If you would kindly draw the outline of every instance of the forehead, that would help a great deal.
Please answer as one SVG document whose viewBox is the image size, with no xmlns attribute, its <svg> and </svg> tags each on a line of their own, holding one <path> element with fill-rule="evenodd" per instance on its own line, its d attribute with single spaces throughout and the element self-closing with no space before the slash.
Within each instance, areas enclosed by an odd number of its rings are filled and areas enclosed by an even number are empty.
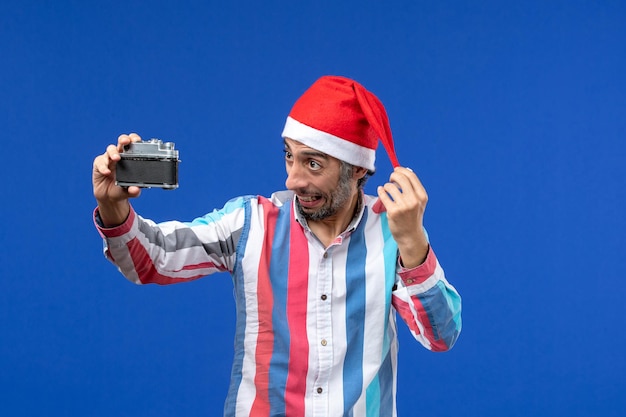
<svg viewBox="0 0 626 417">
<path fill-rule="evenodd" d="M 292 153 L 296 152 L 308 155 L 312 155 L 326 159 L 336 159 L 336 158 L 301 143 L 295 140 L 288 138 L 284 138 L 284 143 L 285 147 L 289 149 Z"/>
</svg>

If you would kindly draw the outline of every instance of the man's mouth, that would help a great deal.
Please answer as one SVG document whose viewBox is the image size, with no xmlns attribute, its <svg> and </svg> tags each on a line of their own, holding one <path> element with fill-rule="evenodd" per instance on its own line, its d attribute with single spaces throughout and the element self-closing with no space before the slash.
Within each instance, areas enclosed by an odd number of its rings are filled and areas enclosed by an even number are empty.
<svg viewBox="0 0 626 417">
<path fill-rule="evenodd" d="M 315 206 L 318 201 L 321 200 L 321 196 L 317 195 L 297 195 L 298 200 L 301 205 L 306 208 Z"/>
</svg>

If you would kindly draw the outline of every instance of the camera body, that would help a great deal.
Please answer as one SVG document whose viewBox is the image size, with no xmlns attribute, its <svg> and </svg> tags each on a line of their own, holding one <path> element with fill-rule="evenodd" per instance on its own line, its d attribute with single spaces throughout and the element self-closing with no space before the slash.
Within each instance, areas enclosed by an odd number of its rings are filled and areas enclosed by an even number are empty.
<svg viewBox="0 0 626 417">
<path fill-rule="evenodd" d="M 120 186 L 135 186 L 143 188 L 153 188 L 174 189 L 178 188 L 178 171 L 179 155 L 178 150 L 174 150 L 174 143 L 170 142 L 163 142 L 158 139 L 151 139 L 147 141 L 133 142 L 125 146 L 123 150 L 120 154 L 121 158 L 116 165 L 116 184 Z"/>
</svg>

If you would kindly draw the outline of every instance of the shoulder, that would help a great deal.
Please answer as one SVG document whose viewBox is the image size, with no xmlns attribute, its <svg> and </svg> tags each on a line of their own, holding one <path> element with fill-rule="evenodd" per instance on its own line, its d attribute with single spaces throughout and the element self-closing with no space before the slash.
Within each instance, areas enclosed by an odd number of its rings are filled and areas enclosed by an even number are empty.
<svg viewBox="0 0 626 417">
<path fill-rule="evenodd" d="M 282 206 L 287 204 L 291 204 L 293 200 L 294 196 L 294 192 L 287 190 L 281 190 L 283 191 L 278 191 L 273 193 L 270 198 L 269 200 L 274 204 L 278 206 Z"/>
<path fill-rule="evenodd" d="M 294 194 L 290 191 L 287 190 L 283 191 L 278 191 L 273 193 L 270 197 L 260 196 L 248 196 L 243 198 L 247 198 L 250 205 L 253 210 L 260 209 L 260 210 L 277 209 L 277 210 L 285 207 L 287 208 L 291 206 L 293 199 Z"/>
<path fill-rule="evenodd" d="M 253 213 L 259 211 L 264 212 L 278 210 L 291 207 L 294 194 L 290 191 L 287 190 L 275 192 L 268 197 L 259 195 L 248 195 L 235 198 L 229 201 L 226 205 L 223 210 L 229 207 L 236 209 L 249 210 Z"/>
<path fill-rule="evenodd" d="M 386 217 L 386 209 L 379 197 L 371 195 L 364 194 L 365 207 L 369 215 L 378 216 L 382 216 Z"/>
</svg>

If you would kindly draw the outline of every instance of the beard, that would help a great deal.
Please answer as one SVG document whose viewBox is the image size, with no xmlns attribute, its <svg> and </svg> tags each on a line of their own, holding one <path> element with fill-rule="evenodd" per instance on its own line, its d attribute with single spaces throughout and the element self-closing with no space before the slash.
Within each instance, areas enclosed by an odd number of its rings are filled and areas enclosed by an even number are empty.
<svg viewBox="0 0 626 417">
<path fill-rule="evenodd" d="M 325 199 L 325 204 L 320 208 L 313 210 L 303 208 L 296 197 L 296 206 L 301 216 L 308 221 L 319 221 L 330 217 L 334 215 L 350 201 L 353 192 L 351 182 L 353 167 L 348 164 L 342 164 L 341 174 L 336 189 L 329 193 L 321 193 L 316 190 L 307 189 L 298 191 L 300 194 L 318 196 Z"/>
</svg>

